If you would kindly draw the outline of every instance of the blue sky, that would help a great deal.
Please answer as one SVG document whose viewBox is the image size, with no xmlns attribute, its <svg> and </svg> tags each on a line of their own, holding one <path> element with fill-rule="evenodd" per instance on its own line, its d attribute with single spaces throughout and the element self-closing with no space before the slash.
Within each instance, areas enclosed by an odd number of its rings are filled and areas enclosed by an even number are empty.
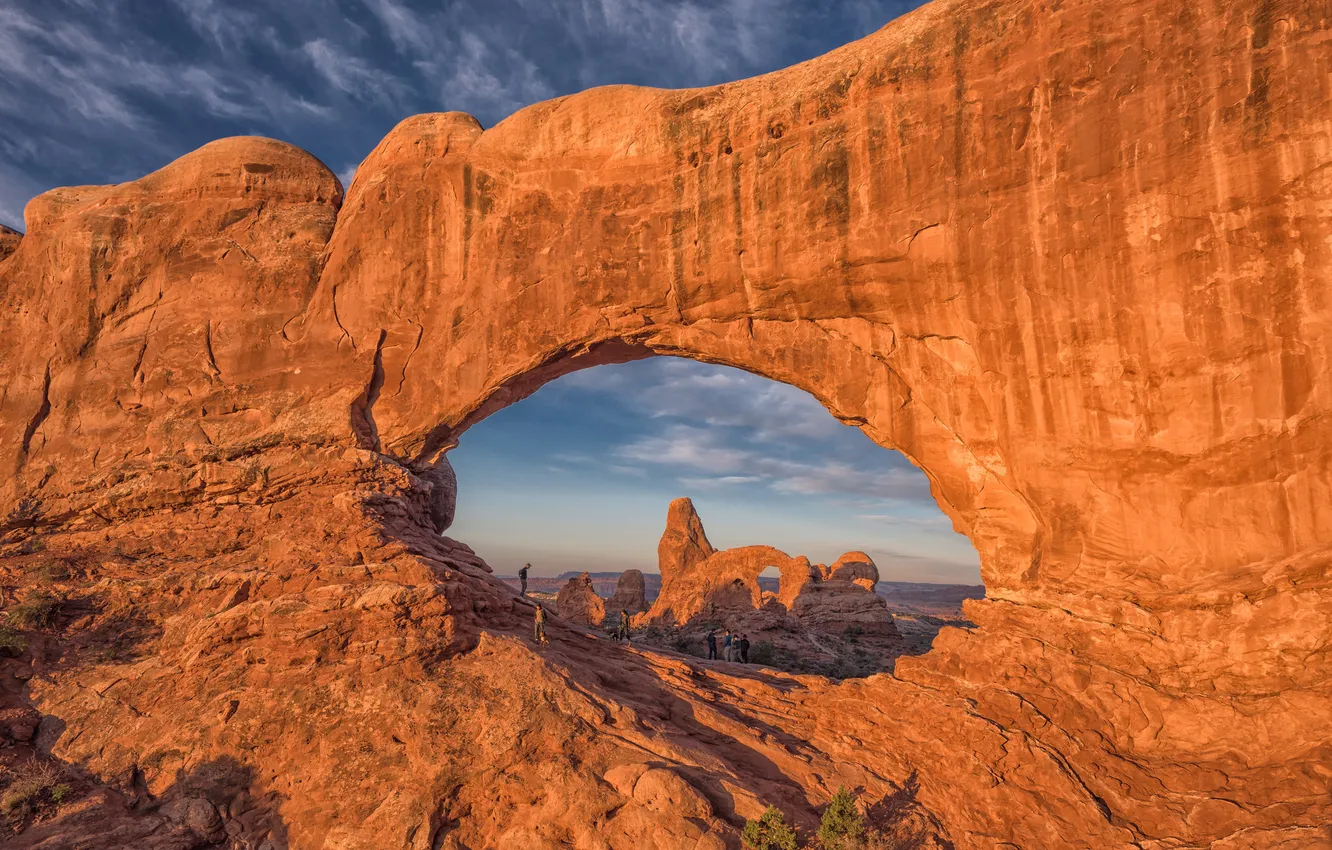
<svg viewBox="0 0 1332 850">
<path fill-rule="evenodd" d="M 979 583 L 976 553 L 966 538 L 956 532 L 930 496 L 926 477 L 900 454 L 875 445 L 857 429 L 841 424 L 804 391 L 737 370 L 667 356 L 613 366 L 600 366 L 555 380 L 522 402 L 499 411 L 466 432 L 449 456 L 459 477 L 459 510 L 450 534 L 468 542 L 499 571 L 509 572 L 527 560 L 544 576 L 570 570 L 656 569 L 656 549 L 670 499 L 685 495 L 692 497 L 712 543 L 720 548 L 763 543 L 828 564 L 846 550 L 868 551 L 885 580 Z"/>
<path fill-rule="evenodd" d="M 215 138 L 246 133 L 280 138 L 312 151 L 347 182 L 360 161 L 401 118 L 424 111 L 464 110 L 489 127 L 526 104 L 600 85 L 622 83 L 681 88 L 740 79 L 806 60 L 869 33 L 918 4 L 915 0 L 466 0 L 427 3 L 404 0 L 41 0 L 0 0 L 0 222 L 22 229 L 22 208 L 32 196 L 55 186 L 132 180 Z M 930 501 L 922 473 L 835 420 L 804 393 L 733 370 L 663 358 L 570 375 L 472 428 L 452 455 L 464 490 L 455 532 L 503 570 L 529 559 L 543 572 L 652 566 L 668 499 L 692 495 L 716 545 L 766 543 L 823 560 L 857 547 L 874 554 L 886 578 L 978 582 L 975 553 Z"/>
</svg>

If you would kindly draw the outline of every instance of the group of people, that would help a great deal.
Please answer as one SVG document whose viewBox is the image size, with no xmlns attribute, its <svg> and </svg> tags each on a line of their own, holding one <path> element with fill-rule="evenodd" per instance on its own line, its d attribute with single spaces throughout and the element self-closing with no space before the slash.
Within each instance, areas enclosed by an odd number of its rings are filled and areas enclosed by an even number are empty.
<svg viewBox="0 0 1332 850">
<path fill-rule="evenodd" d="M 722 638 L 722 651 L 721 660 L 743 663 L 749 663 L 749 654 L 750 642 L 746 634 L 733 633 L 730 629 L 726 629 Z M 716 630 L 709 630 L 706 637 L 709 661 L 718 659 L 718 643 Z"/>
</svg>

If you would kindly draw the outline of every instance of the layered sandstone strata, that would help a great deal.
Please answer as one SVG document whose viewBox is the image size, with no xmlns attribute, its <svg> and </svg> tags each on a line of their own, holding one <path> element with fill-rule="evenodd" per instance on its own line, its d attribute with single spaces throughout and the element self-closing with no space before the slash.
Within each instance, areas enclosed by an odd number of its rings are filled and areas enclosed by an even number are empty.
<svg viewBox="0 0 1332 850">
<path fill-rule="evenodd" d="M 54 190 L 27 206 L 25 235 L 1 262 L 0 539 L 10 556 L 87 558 L 96 582 L 69 592 L 123 595 L 127 613 L 157 626 L 129 658 L 72 653 L 39 665 L 21 694 L 43 717 L 42 746 L 110 782 L 164 796 L 201 760 L 235 760 L 249 799 L 267 800 L 293 847 L 592 846 L 694 847 L 734 839 L 742 817 L 775 802 L 805 826 L 838 783 L 918 805 L 958 847 L 1303 847 L 1325 840 L 1327 740 L 1332 740 L 1332 387 L 1332 144 L 1328 0 L 935 3 L 846 48 L 785 71 L 717 88 L 675 92 L 616 86 L 535 105 L 486 130 L 461 113 L 417 116 L 400 124 L 362 164 L 348 197 L 324 165 L 291 146 L 258 138 L 217 141 L 132 184 Z M 531 611 L 459 548 L 442 543 L 457 492 L 444 455 L 466 428 L 559 375 L 588 366 L 667 353 L 737 366 L 808 390 L 836 416 L 921 466 L 944 513 L 977 545 L 988 596 L 966 606 L 974 629 L 944 629 L 928 656 L 899 662 L 895 675 L 845 683 L 722 675 L 636 652 L 608 668 L 557 623 L 547 655 L 522 642 Z M 680 548 L 708 557 L 686 527 Z"/>
</svg>

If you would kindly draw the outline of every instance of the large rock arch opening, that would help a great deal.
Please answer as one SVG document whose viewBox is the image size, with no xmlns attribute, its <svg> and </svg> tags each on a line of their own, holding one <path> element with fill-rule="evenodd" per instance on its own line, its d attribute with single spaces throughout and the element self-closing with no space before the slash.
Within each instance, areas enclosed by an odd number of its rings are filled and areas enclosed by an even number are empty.
<svg viewBox="0 0 1332 850">
<path fill-rule="evenodd" d="M 445 740 L 500 741 L 481 717 L 457 737 L 398 729 L 405 751 L 364 762 L 366 781 L 355 787 L 333 767 L 373 725 L 337 687 L 309 678 L 331 664 L 396 707 L 416 698 L 375 676 L 391 660 L 445 705 L 428 665 L 454 662 L 499 701 L 525 682 L 489 679 L 482 658 L 503 658 L 571 709 L 550 727 L 599 746 L 597 767 L 628 756 L 588 730 L 616 719 L 612 684 L 560 678 L 492 633 L 526 621 L 464 548 L 440 542 L 451 496 L 443 452 L 466 425 L 564 371 L 655 351 L 733 365 L 798 387 L 927 471 L 940 505 L 979 550 L 988 598 L 968 607 L 977 629 L 944 633 L 931 653 L 886 678 L 773 698 L 801 732 L 800 759 L 692 699 L 684 674 L 653 670 L 653 698 L 729 730 L 723 767 L 672 743 L 671 758 L 706 788 L 719 823 L 734 815 L 722 801 L 763 794 L 809 813 L 831 777 L 917 791 L 961 846 L 1270 846 L 1325 838 L 1327 741 L 1332 739 L 1328 569 L 1332 466 L 1329 318 L 1332 227 L 1326 87 L 1328 2 L 1251 0 L 1217 8 L 1166 1 L 1031 8 L 1015 2 L 932 4 L 837 52 L 776 74 L 702 91 L 606 88 L 535 105 L 486 131 L 460 113 L 407 119 L 364 161 L 347 191 L 310 155 L 267 139 L 218 141 L 132 184 L 54 190 L 28 205 L 25 235 L 0 263 L 4 305 L 0 358 L 9 381 L 0 400 L 3 542 L 26 559 L 61 550 L 111 559 L 156 589 L 135 604 L 163 607 L 162 668 L 207 671 L 188 680 L 105 674 L 105 689 L 84 688 L 76 668 L 35 680 L 33 703 L 70 729 L 54 750 L 103 774 L 184 767 L 161 753 L 243 752 L 291 792 L 282 812 L 296 835 L 368 847 L 391 827 L 405 846 L 452 823 L 445 778 L 404 797 L 393 765 Z M 262 743 L 247 751 L 233 726 L 198 718 L 197 704 L 224 704 Z M 611 780 L 569 767 L 582 799 L 610 801 Z M 624 724 L 647 751 L 663 741 Z"/>
<path fill-rule="evenodd" d="M 853 343 L 816 331 L 798 348 L 766 351 L 753 345 L 752 330 L 721 328 L 684 346 L 679 340 L 662 346 L 654 333 L 562 341 L 535 355 L 535 365 L 484 389 L 477 399 L 451 401 L 459 421 L 434 424 L 407 444 L 421 447 L 399 458 L 423 476 L 449 475 L 446 455 L 466 430 L 495 411 L 526 398 L 548 382 L 578 370 L 665 355 L 734 367 L 808 391 L 838 420 L 858 427 L 883 448 L 900 452 L 926 473 L 937 503 L 958 530 L 970 538 L 980 554 L 984 581 L 1012 575 L 1010 582 L 995 587 L 1016 586 L 1017 576 L 1027 575 L 1040 560 L 1036 520 L 1027 505 L 978 461 L 968 448 L 932 418 L 932 414 L 912 408 L 912 389 L 894 376 L 892 369 L 857 350 Z M 454 489 L 441 487 L 436 530 L 446 531 L 452 521 Z M 836 386 L 830 378 L 841 370 L 857 376 L 851 389 Z M 890 391 L 866 397 L 866 386 L 877 378 L 887 381 Z M 744 330 L 740 338 L 726 339 L 735 330 Z M 769 342 L 775 348 L 781 346 L 780 336 Z M 792 361 L 796 349 L 804 363 Z M 530 324 L 527 330 L 542 332 Z"/>
</svg>

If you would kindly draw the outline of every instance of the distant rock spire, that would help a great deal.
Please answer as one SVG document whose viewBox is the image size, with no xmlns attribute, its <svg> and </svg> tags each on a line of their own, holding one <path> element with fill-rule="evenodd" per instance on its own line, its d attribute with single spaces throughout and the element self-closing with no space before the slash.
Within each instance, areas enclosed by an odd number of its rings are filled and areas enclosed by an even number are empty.
<svg viewBox="0 0 1332 850">
<path fill-rule="evenodd" d="M 683 496 L 672 501 L 668 509 L 667 524 L 658 546 L 659 569 L 664 583 L 668 582 L 674 577 L 686 573 L 717 551 L 708 540 L 701 521 L 690 499 Z"/>
</svg>

